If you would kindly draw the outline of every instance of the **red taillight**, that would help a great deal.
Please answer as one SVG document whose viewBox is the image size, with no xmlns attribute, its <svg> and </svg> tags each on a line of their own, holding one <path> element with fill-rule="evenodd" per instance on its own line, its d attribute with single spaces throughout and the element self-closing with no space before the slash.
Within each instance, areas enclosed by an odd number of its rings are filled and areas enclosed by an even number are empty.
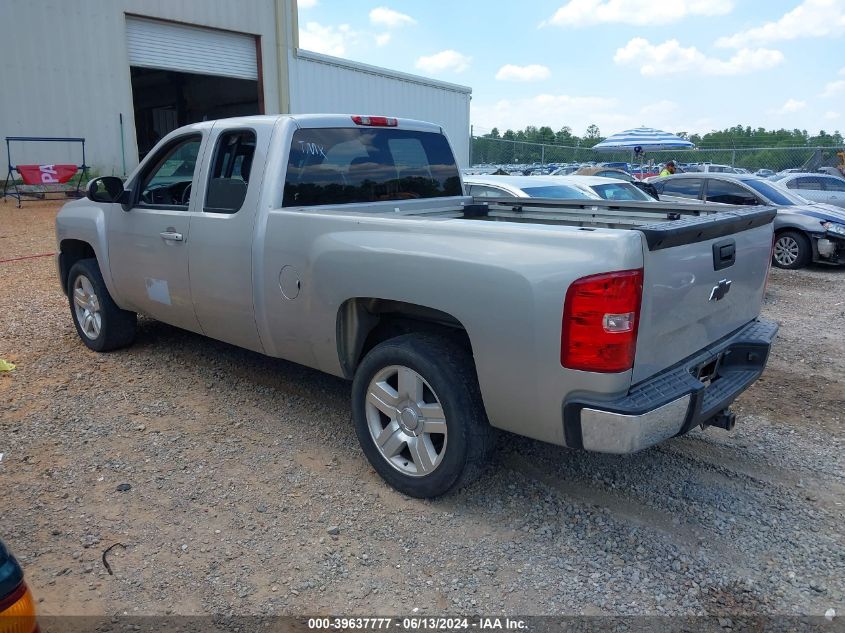
<svg viewBox="0 0 845 633">
<path fill-rule="evenodd" d="M 390 127 L 394 127 L 398 126 L 398 121 L 396 118 L 381 116 L 371 116 L 353 115 L 351 118 L 355 124 L 365 126 Z"/>
<path fill-rule="evenodd" d="M 643 269 L 598 274 L 581 278 L 572 283 L 567 292 L 564 307 L 561 341 L 561 365 L 567 368 L 593 372 L 612 373 L 625 371 L 633 368 L 643 284 Z"/>
</svg>

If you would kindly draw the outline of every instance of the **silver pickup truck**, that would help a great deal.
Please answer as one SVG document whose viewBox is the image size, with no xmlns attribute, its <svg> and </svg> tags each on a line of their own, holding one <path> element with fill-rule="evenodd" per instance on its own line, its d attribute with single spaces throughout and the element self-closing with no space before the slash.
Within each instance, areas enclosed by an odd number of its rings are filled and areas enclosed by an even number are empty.
<svg viewBox="0 0 845 633">
<path fill-rule="evenodd" d="M 484 205 L 466 196 L 449 143 L 439 126 L 416 121 L 374 116 L 304 115 L 241 118 L 199 123 L 168 133 L 125 182 L 109 176 L 89 182 L 87 198 L 64 205 L 56 220 L 59 278 L 81 341 L 99 353 L 129 345 L 134 339 L 137 313 L 238 346 L 352 380 L 352 416 L 362 449 L 377 472 L 396 489 L 419 498 L 440 495 L 474 477 L 492 452 L 493 427 L 570 448 L 629 454 L 700 426 L 733 427 L 729 404 L 762 373 L 777 326 L 759 319 L 772 250 L 772 209 L 611 202 L 602 200 L 486 199 Z"/>
</svg>

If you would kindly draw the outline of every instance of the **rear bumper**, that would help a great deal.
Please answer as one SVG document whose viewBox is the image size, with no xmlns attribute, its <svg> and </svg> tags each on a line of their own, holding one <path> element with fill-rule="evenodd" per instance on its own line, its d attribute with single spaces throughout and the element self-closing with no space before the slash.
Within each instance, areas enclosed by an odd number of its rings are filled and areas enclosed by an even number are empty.
<svg viewBox="0 0 845 633">
<path fill-rule="evenodd" d="M 577 400 L 565 403 L 563 412 L 566 446 L 605 453 L 633 453 L 685 432 L 700 424 L 707 424 L 724 410 L 761 375 L 767 362 L 771 344 L 778 330 L 777 323 L 757 320 L 656 376 L 631 388 L 627 395 L 616 400 L 602 401 Z M 703 369 L 711 379 L 706 385 L 699 377 Z"/>
</svg>

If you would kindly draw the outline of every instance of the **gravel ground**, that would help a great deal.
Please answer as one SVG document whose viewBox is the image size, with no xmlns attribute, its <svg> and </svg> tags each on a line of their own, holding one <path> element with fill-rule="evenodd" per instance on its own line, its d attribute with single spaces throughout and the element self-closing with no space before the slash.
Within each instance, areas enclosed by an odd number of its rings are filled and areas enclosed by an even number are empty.
<svg viewBox="0 0 845 633">
<path fill-rule="evenodd" d="M 145 319 L 133 348 L 101 356 L 88 351 L 77 338 L 65 299 L 57 287 L 52 257 L 0 263 L 0 357 L 18 364 L 16 371 L 0 375 L 0 533 L 24 564 L 42 614 L 400 614 L 408 611 L 523 614 L 821 614 L 845 609 L 843 410 L 845 401 L 845 269 L 813 268 L 800 272 L 773 271 L 764 314 L 782 324 L 767 374 L 737 402 L 738 423 L 734 433 L 709 428 L 630 457 L 586 454 L 502 434 L 496 460 L 482 480 L 441 500 L 421 501 L 402 496 L 386 486 L 369 467 L 357 445 L 349 413 L 349 384 L 287 362 L 273 360 Z M 26 205 L 22 210 L 0 203 L 0 260 L 52 251 L 55 204 Z M 107 555 L 113 575 L 102 565 L 103 550 L 119 542 Z"/>
</svg>

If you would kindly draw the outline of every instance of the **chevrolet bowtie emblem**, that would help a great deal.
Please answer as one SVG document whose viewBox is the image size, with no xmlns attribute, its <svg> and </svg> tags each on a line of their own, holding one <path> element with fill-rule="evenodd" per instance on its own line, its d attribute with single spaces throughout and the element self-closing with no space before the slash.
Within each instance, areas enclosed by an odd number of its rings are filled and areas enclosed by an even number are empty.
<svg viewBox="0 0 845 633">
<path fill-rule="evenodd" d="M 717 285 L 712 288 L 711 293 L 709 299 L 711 301 L 718 301 L 722 299 L 727 295 L 730 290 L 732 281 L 725 279 L 719 281 Z"/>
</svg>

